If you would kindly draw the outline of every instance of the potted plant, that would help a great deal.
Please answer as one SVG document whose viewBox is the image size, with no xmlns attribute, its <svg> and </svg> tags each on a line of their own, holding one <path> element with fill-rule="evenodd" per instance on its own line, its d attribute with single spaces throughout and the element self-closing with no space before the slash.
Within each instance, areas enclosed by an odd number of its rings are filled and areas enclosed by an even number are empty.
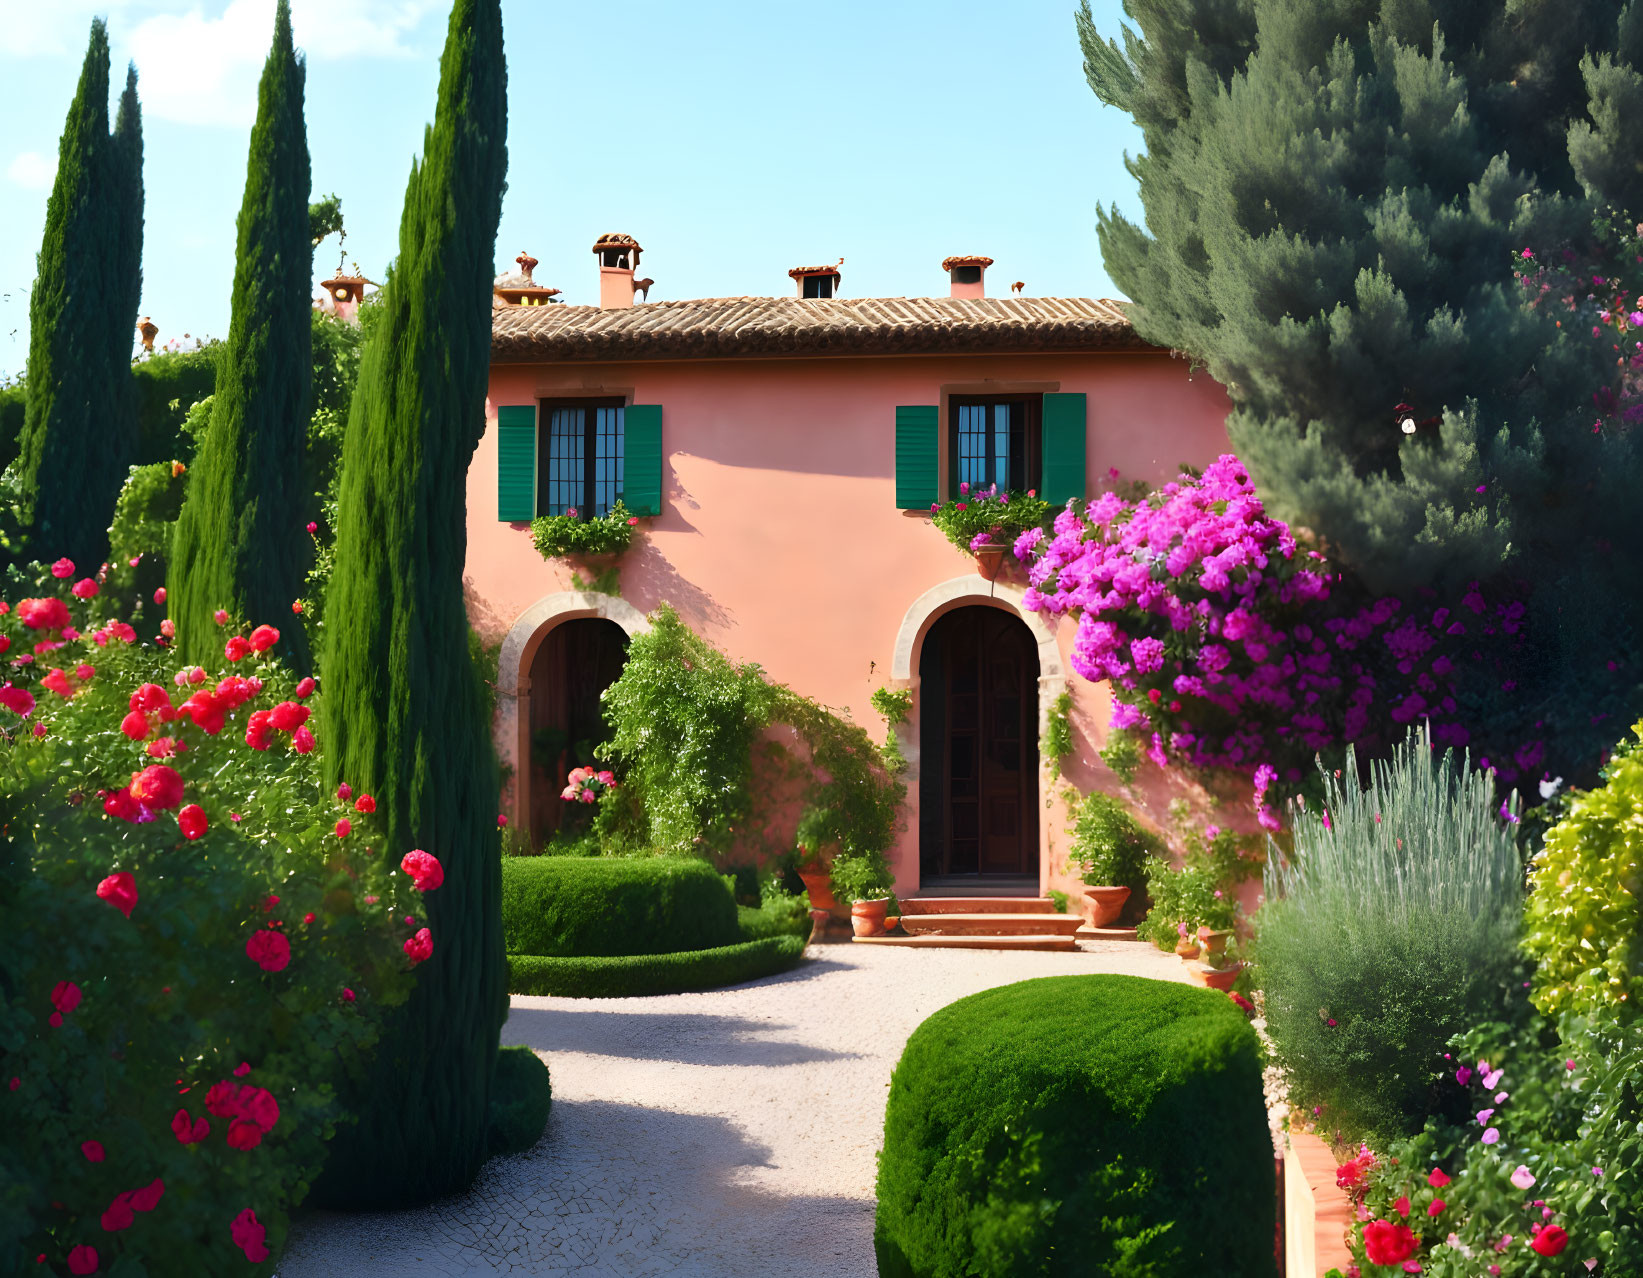
<svg viewBox="0 0 1643 1278">
<path fill-rule="evenodd" d="M 893 907 L 899 916 L 899 908 L 893 892 L 893 881 L 885 858 L 879 853 L 840 853 L 834 857 L 830 875 L 833 896 L 850 906 L 853 932 L 858 936 L 879 935 L 885 930 L 885 921 Z"/>
<path fill-rule="evenodd" d="M 628 549 L 639 522 L 618 497 L 608 511 L 601 515 L 585 515 L 575 507 L 568 507 L 563 514 L 538 516 L 531 524 L 533 543 L 543 558 L 573 559 L 590 567 L 609 566 Z"/>
<path fill-rule="evenodd" d="M 1119 799 L 1096 791 L 1081 799 L 1070 789 L 1066 792 L 1073 825 L 1069 862 L 1077 866 L 1086 887 L 1085 897 L 1090 925 L 1099 928 L 1111 927 L 1121 916 L 1132 895 L 1145 887 L 1149 861 L 1157 859 L 1162 849 L 1161 841 L 1138 823 Z"/>
<path fill-rule="evenodd" d="M 969 483 L 960 483 L 958 496 L 950 502 L 931 504 L 932 521 L 955 546 L 975 557 L 978 571 L 987 580 L 995 580 L 1010 554 L 1012 560 L 1014 543 L 1027 530 L 1043 527 L 1055 509 L 1036 497 L 1036 489 L 1024 493 L 998 492 L 996 485 L 974 491 Z"/>
<path fill-rule="evenodd" d="M 1202 833 L 1189 830 L 1182 832 L 1186 848 L 1180 868 L 1172 868 L 1161 858 L 1154 859 L 1147 868 L 1147 887 L 1153 906 L 1136 932 L 1141 939 L 1154 941 L 1161 949 L 1177 951 L 1184 958 L 1196 958 L 1199 947 L 1198 929 L 1231 932 L 1237 921 L 1236 884 L 1257 872 L 1260 862 L 1259 850 L 1251 839 L 1212 826 Z"/>
<path fill-rule="evenodd" d="M 826 912 L 830 916 L 839 916 L 843 909 L 833 894 L 831 884 L 831 856 L 817 850 L 807 848 L 801 845 L 799 849 L 799 859 L 796 871 L 804 885 L 813 909 Z"/>
<path fill-rule="evenodd" d="M 853 933 L 857 936 L 873 936 L 883 934 L 887 929 L 887 917 L 892 895 L 887 889 L 872 889 L 864 896 L 851 902 L 851 916 Z"/>
</svg>

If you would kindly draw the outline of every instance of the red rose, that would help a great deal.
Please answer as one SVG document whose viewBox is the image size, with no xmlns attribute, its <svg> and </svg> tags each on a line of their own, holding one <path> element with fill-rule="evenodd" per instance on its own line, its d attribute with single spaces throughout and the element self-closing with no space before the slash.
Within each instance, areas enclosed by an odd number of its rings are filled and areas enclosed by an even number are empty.
<svg viewBox="0 0 1643 1278">
<path fill-rule="evenodd" d="M 133 876 L 126 872 L 120 872 L 107 877 L 100 882 L 96 890 L 96 895 L 113 905 L 129 918 L 134 907 L 138 900 L 138 894 Z"/>
<path fill-rule="evenodd" d="M 350 834 L 352 829 L 351 823 L 348 819 L 344 818 L 338 820 L 335 827 L 335 833 L 337 838 L 341 839 L 345 838 Z"/>
<path fill-rule="evenodd" d="M 305 754 L 315 749 L 317 742 L 309 728 L 305 725 L 296 729 L 292 736 L 292 747 L 296 753 Z"/>
<path fill-rule="evenodd" d="M 290 960 L 290 947 L 287 938 L 279 932 L 271 929 L 265 929 L 253 933 L 246 943 L 246 954 L 265 971 L 276 972 L 285 968 Z"/>
<path fill-rule="evenodd" d="M 1436 1189 L 1441 1189 L 1451 1182 L 1451 1178 L 1440 1169 L 1434 1168 L 1428 1178 L 1429 1185 Z"/>
<path fill-rule="evenodd" d="M 242 1089 L 239 1096 L 239 1115 L 253 1123 L 264 1133 L 271 1131 L 278 1121 L 280 1113 L 276 1098 L 266 1089 L 246 1086 Z"/>
<path fill-rule="evenodd" d="M 162 686 L 151 683 L 145 683 L 132 693 L 129 702 L 129 709 L 147 714 L 153 714 L 171 710 L 173 706 L 168 693 Z"/>
<path fill-rule="evenodd" d="M 237 1118 L 231 1122 L 226 1137 L 227 1143 L 231 1149 L 248 1150 L 260 1144 L 263 1134 L 261 1130 L 255 1123 Z"/>
<path fill-rule="evenodd" d="M 121 732 L 132 740 L 137 742 L 144 739 L 151 733 L 151 726 L 145 716 L 139 711 L 134 710 L 128 713 L 121 722 Z"/>
<path fill-rule="evenodd" d="M 216 699 L 230 709 L 237 708 L 255 695 L 258 686 L 254 680 L 235 675 L 229 675 L 219 682 L 215 689 Z"/>
<path fill-rule="evenodd" d="M 174 1134 L 179 1143 L 186 1144 L 197 1143 L 205 1139 L 209 1132 L 209 1121 L 202 1116 L 191 1124 L 188 1112 L 184 1109 L 179 1109 L 174 1116 L 171 1125 Z"/>
<path fill-rule="evenodd" d="M 16 607 L 17 619 L 27 628 L 40 631 L 61 630 L 71 625 L 71 619 L 67 606 L 60 598 L 26 599 L 19 602 Z"/>
<path fill-rule="evenodd" d="M 73 575 L 75 568 L 73 561 L 65 557 L 54 562 L 51 568 L 51 572 L 54 577 L 60 579 L 65 579 Z"/>
<path fill-rule="evenodd" d="M 154 763 L 133 776 L 130 787 L 132 797 L 145 807 L 156 810 L 171 810 L 180 807 L 184 796 L 184 782 L 180 775 L 168 765 Z"/>
<path fill-rule="evenodd" d="M 1372 1264 L 1383 1265 L 1398 1264 L 1410 1257 L 1417 1248 L 1417 1238 L 1407 1225 L 1378 1220 L 1369 1222 L 1364 1226 L 1363 1237 L 1367 1258 Z"/>
<path fill-rule="evenodd" d="M 207 1112 L 219 1117 L 232 1117 L 238 1115 L 238 1097 L 241 1085 L 224 1080 L 215 1084 L 209 1089 L 205 1101 Z"/>
<path fill-rule="evenodd" d="M 414 965 L 425 961 L 432 956 L 433 946 L 430 929 L 424 927 L 403 943 L 403 949 Z"/>
<path fill-rule="evenodd" d="M 245 743 L 257 752 L 267 750 L 271 744 L 273 731 L 270 722 L 270 711 L 263 710 L 253 712 L 248 721 L 245 736 Z"/>
<path fill-rule="evenodd" d="M 0 688 L 0 703 L 18 715 L 25 717 L 32 713 L 35 706 L 35 697 L 24 688 L 15 687 L 8 683 Z"/>
<path fill-rule="evenodd" d="M 71 589 L 71 593 L 77 598 L 86 599 L 96 596 L 99 592 L 98 584 L 92 579 L 85 578 L 76 582 Z"/>
<path fill-rule="evenodd" d="M 266 624 L 256 627 L 253 631 L 249 640 L 252 650 L 259 653 L 264 652 L 279 641 L 280 633 L 276 628 Z"/>
<path fill-rule="evenodd" d="M 374 799 L 371 795 L 366 794 L 359 797 L 355 802 L 355 809 L 359 812 L 367 814 L 373 813 L 376 809 L 376 803 Z"/>
<path fill-rule="evenodd" d="M 161 606 L 165 604 L 167 597 L 167 593 L 166 588 L 160 587 L 155 590 L 153 594 L 153 601 L 157 606 Z"/>
<path fill-rule="evenodd" d="M 65 698 L 73 697 L 76 688 L 71 685 L 65 672 L 59 668 L 54 668 L 49 674 L 40 680 L 41 686 L 54 693 Z"/>
<path fill-rule="evenodd" d="M 193 693 L 179 708 L 181 712 L 190 716 L 194 723 L 209 735 L 215 735 L 223 729 L 227 711 L 232 707 L 213 691 L 203 688 Z"/>
<path fill-rule="evenodd" d="M 236 635 L 230 637 L 225 646 L 225 656 L 230 661 L 236 662 L 249 655 L 252 650 L 250 643 L 242 636 Z"/>
<path fill-rule="evenodd" d="M 1410 1201 L 1407 1196 L 1401 1196 L 1394 1202 L 1393 1207 L 1398 1214 L 1406 1218 L 1410 1215 Z"/>
<path fill-rule="evenodd" d="M 132 1192 L 128 1195 L 131 1208 L 138 1212 L 146 1212 L 154 1210 L 164 1193 L 164 1181 L 157 1178 L 148 1185 Z"/>
<path fill-rule="evenodd" d="M 441 863 L 433 855 L 421 850 L 414 850 L 403 856 L 400 869 L 412 878 L 415 888 L 419 891 L 425 892 L 437 889 L 443 883 L 443 872 Z"/>
<path fill-rule="evenodd" d="M 107 624 L 106 634 L 127 644 L 134 644 L 136 640 L 136 634 L 134 628 L 127 623 L 118 621 Z"/>
<path fill-rule="evenodd" d="M 1540 1230 L 1530 1242 L 1531 1250 L 1544 1257 L 1552 1257 L 1558 1255 L 1568 1244 L 1569 1236 L 1563 1226 L 1551 1225 Z"/>
<path fill-rule="evenodd" d="M 152 818 L 147 809 L 132 796 L 129 787 L 124 787 L 110 793 L 104 798 L 104 812 L 111 816 L 132 823 L 138 823 Z"/>
<path fill-rule="evenodd" d="M 245 1208 L 231 1223 L 231 1236 L 236 1246 L 240 1247 L 250 1262 L 259 1263 L 267 1259 L 269 1253 L 265 1243 L 266 1231 L 251 1208 Z"/>
<path fill-rule="evenodd" d="M 295 686 L 294 695 L 300 699 L 304 699 L 311 695 L 316 689 L 316 681 L 311 677 L 305 677 Z"/>
<path fill-rule="evenodd" d="M 208 830 L 208 820 L 203 808 L 196 804 L 191 804 L 182 808 L 177 815 L 179 828 L 184 837 L 190 840 L 198 840 Z"/>
<path fill-rule="evenodd" d="M 220 626 L 225 624 L 229 619 L 229 615 L 226 610 L 219 609 L 214 612 L 214 621 Z"/>
<path fill-rule="evenodd" d="M 104 1148 L 99 1141 L 89 1140 L 81 1145 L 82 1153 L 89 1162 L 104 1162 L 106 1156 Z"/>
<path fill-rule="evenodd" d="M 172 757 L 186 749 L 186 744 L 179 742 L 174 738 L 168 737 L 163 737 L 149 743 L 145 750 L 149 757 L 162 759 Z"/>
<path fill-rule="evenodd" d="M 345 782 L 338 785 L 337 796 L 339 801 L 345 802 L 352 797 L 353 792 L 351 786 Z"/>
<path fill-rule="evenodd" d="M 67 1257 L 67 1263 L 70 1274 L 79 1276 L 95 1274 L 99 1264 L 98 1253 L 94 1247 L 87 1245 L 79 1245 L 70 1250 Z"/>
<path fill-rule="evenodd" d="M 1442 1199 L 1434 1199 L 1432 1203 L 1428 1206 L 1427 1213 L 1429 1216 L 1434 1218 L 1441 1214 L 1446 1208 L 1446 1202 Z"/>
<path fill-rule="evenodd" d="M 80 1004 L 82 999 L 82 992 L 75 983 L 63 981 L 55 985 L 50 996 L 51 1003 L 57 1011 L 66 1015 L 73 1012 Z"/>
<path fill-rule="evenodd" d="M 310 716 L 310 711 L 307 707 L 291 701 L 284 701 L 275 706 L 271 712 L 271 722 L 273 727 L 279 731 L 292 732 L 304 725 Z"/>
<path fill-rule="evenodd" d="M 134 1222 L 133 1210 L 130 1203 L 131 1194 L 127 1192 L 118 1194 L 101 1216 L 101 1223 L 104 1230 L 110 1232 L 118 1232 L 131 1226 Z"/>
</svg>

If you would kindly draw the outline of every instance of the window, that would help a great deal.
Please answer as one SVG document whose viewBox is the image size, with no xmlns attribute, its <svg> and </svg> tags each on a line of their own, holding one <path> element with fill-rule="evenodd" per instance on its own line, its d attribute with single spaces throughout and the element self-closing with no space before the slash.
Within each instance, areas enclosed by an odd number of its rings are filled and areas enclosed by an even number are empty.
<svg viewBox="0 0 1643 1278">
<path fill-rule="evenodd" d="M 804 276 L 802 296 L 807 299 L 823 299 L 832 297 L 834 284 L 837 277 L 831 274 L 822 274 Z"/>
<path fill-rule="evenodd" d="M 952 495 L 957 496 L 959 483 L 968 483 L 972 489 L 984 489 L 996 484 L 1000 491 L 1041 488 L 1040 427 L 1040 395 L 1000 397 L 953 396 L 949 402 L 950 421 L 949 484 Z"/>
<path fill-rule="evenodd" d="M 541 405 L 541 442 L 538 451 L 537 514 L 561 515 L 573 509 L 583 518 L 605 514 L 623 493 L 624 471 L 624 406 L 621 400 L 585 400 Z"/>
</svg>

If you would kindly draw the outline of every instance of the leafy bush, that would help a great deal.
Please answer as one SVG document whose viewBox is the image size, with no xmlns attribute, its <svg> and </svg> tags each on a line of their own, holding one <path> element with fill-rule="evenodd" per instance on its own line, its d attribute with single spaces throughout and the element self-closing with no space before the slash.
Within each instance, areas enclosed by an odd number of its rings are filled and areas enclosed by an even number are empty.
<svg viewBox="0 0 1643 1278">
<path fill-rule="evenodd" d="M 118 497 L 110 530 L 110 558 L 93 613 L 104 618 L 116 617 L 135 622 L 153 607 L 160 618 L 164 616 L 163 605 L 151 605 L 156 589 L 165 586 L 171 534 L 181 508 L 187 475 L 181 462 L 163 461 L 133 468 Z"/>
<path fill-rule="evenodd" d="M 1146 863 L 1146 895 L 1149 901 L 1147 916 L 1137 928 L 1138 938 L 1151 941 L 1166 951 L 1174 949 L 1181 934 L 1193 935 L 1200 926 L 1222 931 L 1234 928 L 1238 915 L 1236 885 L 1252 877 L 1260 865 L 1260 856 L 1249 847 L 1251 840 L 1214 826 L 1202 832 L 1188 826 L 1184 809 L 1176 806 L 1173 815 L 1185 848 L 1181 866 L 1175 869 L 1164 855 L 1149 858 Z"/>
<path fill-rule="evenodd" d="M 1531 891 L 1526 904 L 1524 950 L 1539 963 L 1533 998 L 1545 1013 L 1631 1019 L 1643 997 L 1643 871 L 1637 852 L 1637 830 L 1643 822 L 1643 753 L 1638 752 L 1643 724 L 1638 724 L 1632 740 L 1620 746 L 1604 771 L 1602 786 L 1572 798 L 1565 818 L 1548 832 L 1530 870 Z"/>
<path fill-rule="evenodd" d="M 1142 762 L 1143 752 L 1137 733 L 1131 729 L 1113 728 L 1109 732 L 1106 744 L 1098 751 L 1099 756 L 1119 780 L 1126 785 L 1132 784 Z"/>
<path fill-rule="evenodd" d="M 1048 521 L 1055 508 L 1036 497 L 1036 491 L 999 493 L 995 485 L 986 490 L 972 490 L 968 483 L 960 483 L 958 497 L 944 504 L 931 505 L 932 522 L 956 548 L 969 553 L 988 545 L 1011 545 L 1026 531 L 1040 527 Z"/>
<path fill-rule="evenodd" d="M 860 901 L 887 899 L 892 902 L 892 913 L 895 912 L 893 888 L 894 878 L 887 861 L 881 852 L 854 854 L 840 854 L 833 859 L 829 868 L 831 893 L 840 904 L 848 906 Z"/>
<path fill-rule="evenodd" d="M 878 1174 L 875 1249 L 884 1278 L 1112 1274 L 1176 1278 L 1199 1274 L 1273 1275 L 1275 1192 L 1257 1037 L 1226 996 L 1177 984 L 1116 975 L 1047 977 L 984 991 L 940 1009 L 915 1030 L 892 1077 Z"/>
<path fill-rule="evenodd" d="M 1073 703 L 1071 693 L 1063 692 L 1055 700 L 1047 713 L 1042 745 L 1042 752 L 1049 762 L 1052 782 L 1059 780 L 1063 760 L 1073 749 L 1070 718 Z"/>
<path fill-rule="evenodd" d="M 493 1156 L 527 1152 L 542 1138 L 551 1109 L 551 1080 L 547 1064 L 529 1046 L 513 1045 L 499 1049 L 491 1094 L 488 1147 Z"/>
<path fill-rule="evenodd" d="M 184 424 L 195 404 L 211 396 L 215 390 L 217 356 L 221 343 L 213 341 L 186 348 L 161 349 L 133 364 L 132 374 L 138 400 L 139 446 L 136 462 L 142 466 L 178 458 L 186 463 L 192 460 L 195 442 Z"/>
<path fill-rule="evenodd" d="M 1068 860 L 1078 867 L 1084 884 L 1129 887 L 1132 894 L 1125 908 L 1127 914 L 1144 908 L 1147 884 L 1155 863 L 1162 867 L 1163 842 L 1139 824 L 1120 800 L 1100 792 L 1093 792 L 1079 800 L 1075 793 L 1068 798 L 1073 820 Z"/>
<path fill-rule="evenodd" d="M 4 1196 L 5 1233 L 58 1272 L 71 1248 L 94 1247 L 107 1271 L 177 1275 L 254 1273 L 253 1262 L 282 1248 L 289 1210 L 304 1197 L 338 1125 L 350 1120 L 336 1099 L 338 1074 L 359 1065 L 377 1038 L 385 1010 L 407 998 L 411 969 L 437 942 L 423 927 L 425 905 L 396 849 L 383 848 L 373 803 L 321 790 L 318 743 L 306 723 L 308 689 L 239 634 L 246 652 L 190 679 L 165 650 L 140 643 L 118 624 L 74 636 L 64 624 L 83 608 L 66 566 L 23 574 L 32 602 L 15 601 L 0 623 L 11 652 L 42 645 L 35 661 L 16 666 L 0 700 L 0 798 L 8 811 L 0 873 L 0 1079 L 0 1165 L 21 1178 Z"/>
<path fill-rule="evenodd" d="M 1489 1017 L 1514 985 L 1521 987 L 1517 956 L 1522 878 L 1506 805 L 1495 800 L 1490 776 L 1445 752 L 1437 759 L 1425 733 L 1412 737 L 1362 779 L 1350 751 L 1341 777 L 1324 774 L 1325 808 L 1295 811 L 1293 856 L 1267 866 L 1266 903 L 1256 916 L 1257 978 L 1265 991 L 1268 1028 L 1297 1101 L 1324 1106 L 1331 1122 L 1350 1137 L 1418 1132 L 1427 1116 L 1454 1102 L 1439 1083 L 1444 1049 L 1452 1035 Z"/>
<path fill-rule="evenodd" d="M 803 937 L 782 935 L 707 949 L 670 953 L 580 958 L 508 954 L 510 993 L 572 997 L 637 997 L 697 991 L 746 982 L 791 969 L 802 960 L 806 942 Z"/>
<path fill-rule="evenodd" d="M 736 905 L 725 880 L 704 861 L 687 858 L 553 857 L 504 857 L 502 864 L 502 909 L 504 942 L 507 953 L 562 957 L 584 957 L 666 953 L 724 946 L 739 939 Z"/>
<path fill-rule="evenodd" d="M 545 560 L 567 555 L 619 555 L 629 548 L 638 520 L 618 498 L 605 514 L 581 518 L 573 507 L 564 514 L 538 516 L 531 523 L 533 543 Z"/>
<path fill-rule="evenodd" d="M 755 940 L 778 935 L 790 935 L 808 938 L 812 927 L 808 897 L 803 893 L 789 894 L 775 875 L 768 875 L 760 882 L 761 904 L 757 909 L 738 905 L 739 926 L 743 940 Z"/>
</svg>

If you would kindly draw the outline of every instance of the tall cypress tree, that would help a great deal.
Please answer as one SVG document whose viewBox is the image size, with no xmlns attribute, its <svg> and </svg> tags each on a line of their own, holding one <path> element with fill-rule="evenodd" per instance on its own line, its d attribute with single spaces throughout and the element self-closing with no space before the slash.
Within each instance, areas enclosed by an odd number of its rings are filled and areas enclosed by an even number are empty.
<svg viewBox="0 0 1643 1278">
<path fill-rule="evenodd" d="M 211 418 L 190 474 L 185 502 L 175 531 L 168 575 L 168 601 L 180 651 L 188 661 L 203 662 L 220 652 L 220 633 L 211 616 L 220 607 L 254 623 L 273 622 L 281 629 L 283 652 L 300 671 L 308 668 L 310 656 L 304 631 L 290 610 L 301 591 L 309 542 L 301 527 L 308 499 L 303 480 L 305 436 L 311 405 L 311 308 L 312 250 L 309 213 L 310 163 L 303 118 L 305 67 L 294 49 L 288 1 L 278 0 L 272 46 L 262 75 L 241 211 L 230 332 L 219 362 Z"/>
<path fill-rule="evenodd" d="M 491 334 L 490 282 L 506 165 L 506 79 L 499 0 L 456 0 L 442 60 L 437 112 L 407 186 L 397 259 L 384 287 L 381 317 L 365 351 L 343 448 L 335 569 L 326 605 L 322 739 L 329 773 L 375 795 L 392 857 L 425 848 L 445 863 L 445 884 L 424 903 L 435 946 L 408 1003 L 392 1014 L 369 1081 L 355 1095 L 361 1122 L 339 1134 L 319 1190 L 321 1199 L 339 1205 L 378 1206 L 421 1202 L 468 1185 L 485 1156 L 486 1112 L 499 1032 L 507 1008 L 501 935 L 497 779 L 478 677 L 470 663 L 462 584 L 466 545 L 465 473 L 483 429 Z"/>
<path fill-rule="evenodd" d="M 141 133 L 133 70 L 120 108 L 121 136 L 115 140 L 108 131 L 109 49 L 105 23 L 94 19 L 78 88 L 66 119 L 30 304 L 30 345 L 25 416 L 20 445 L 23 518 L 29 522 L 29 554 L 51 558 L 65 555 L 90 572 L 107 556 L 107 527 L 136 446 L 136 416 L 130 362 L 140 283 L 141 215 Z"/>
</svg>

